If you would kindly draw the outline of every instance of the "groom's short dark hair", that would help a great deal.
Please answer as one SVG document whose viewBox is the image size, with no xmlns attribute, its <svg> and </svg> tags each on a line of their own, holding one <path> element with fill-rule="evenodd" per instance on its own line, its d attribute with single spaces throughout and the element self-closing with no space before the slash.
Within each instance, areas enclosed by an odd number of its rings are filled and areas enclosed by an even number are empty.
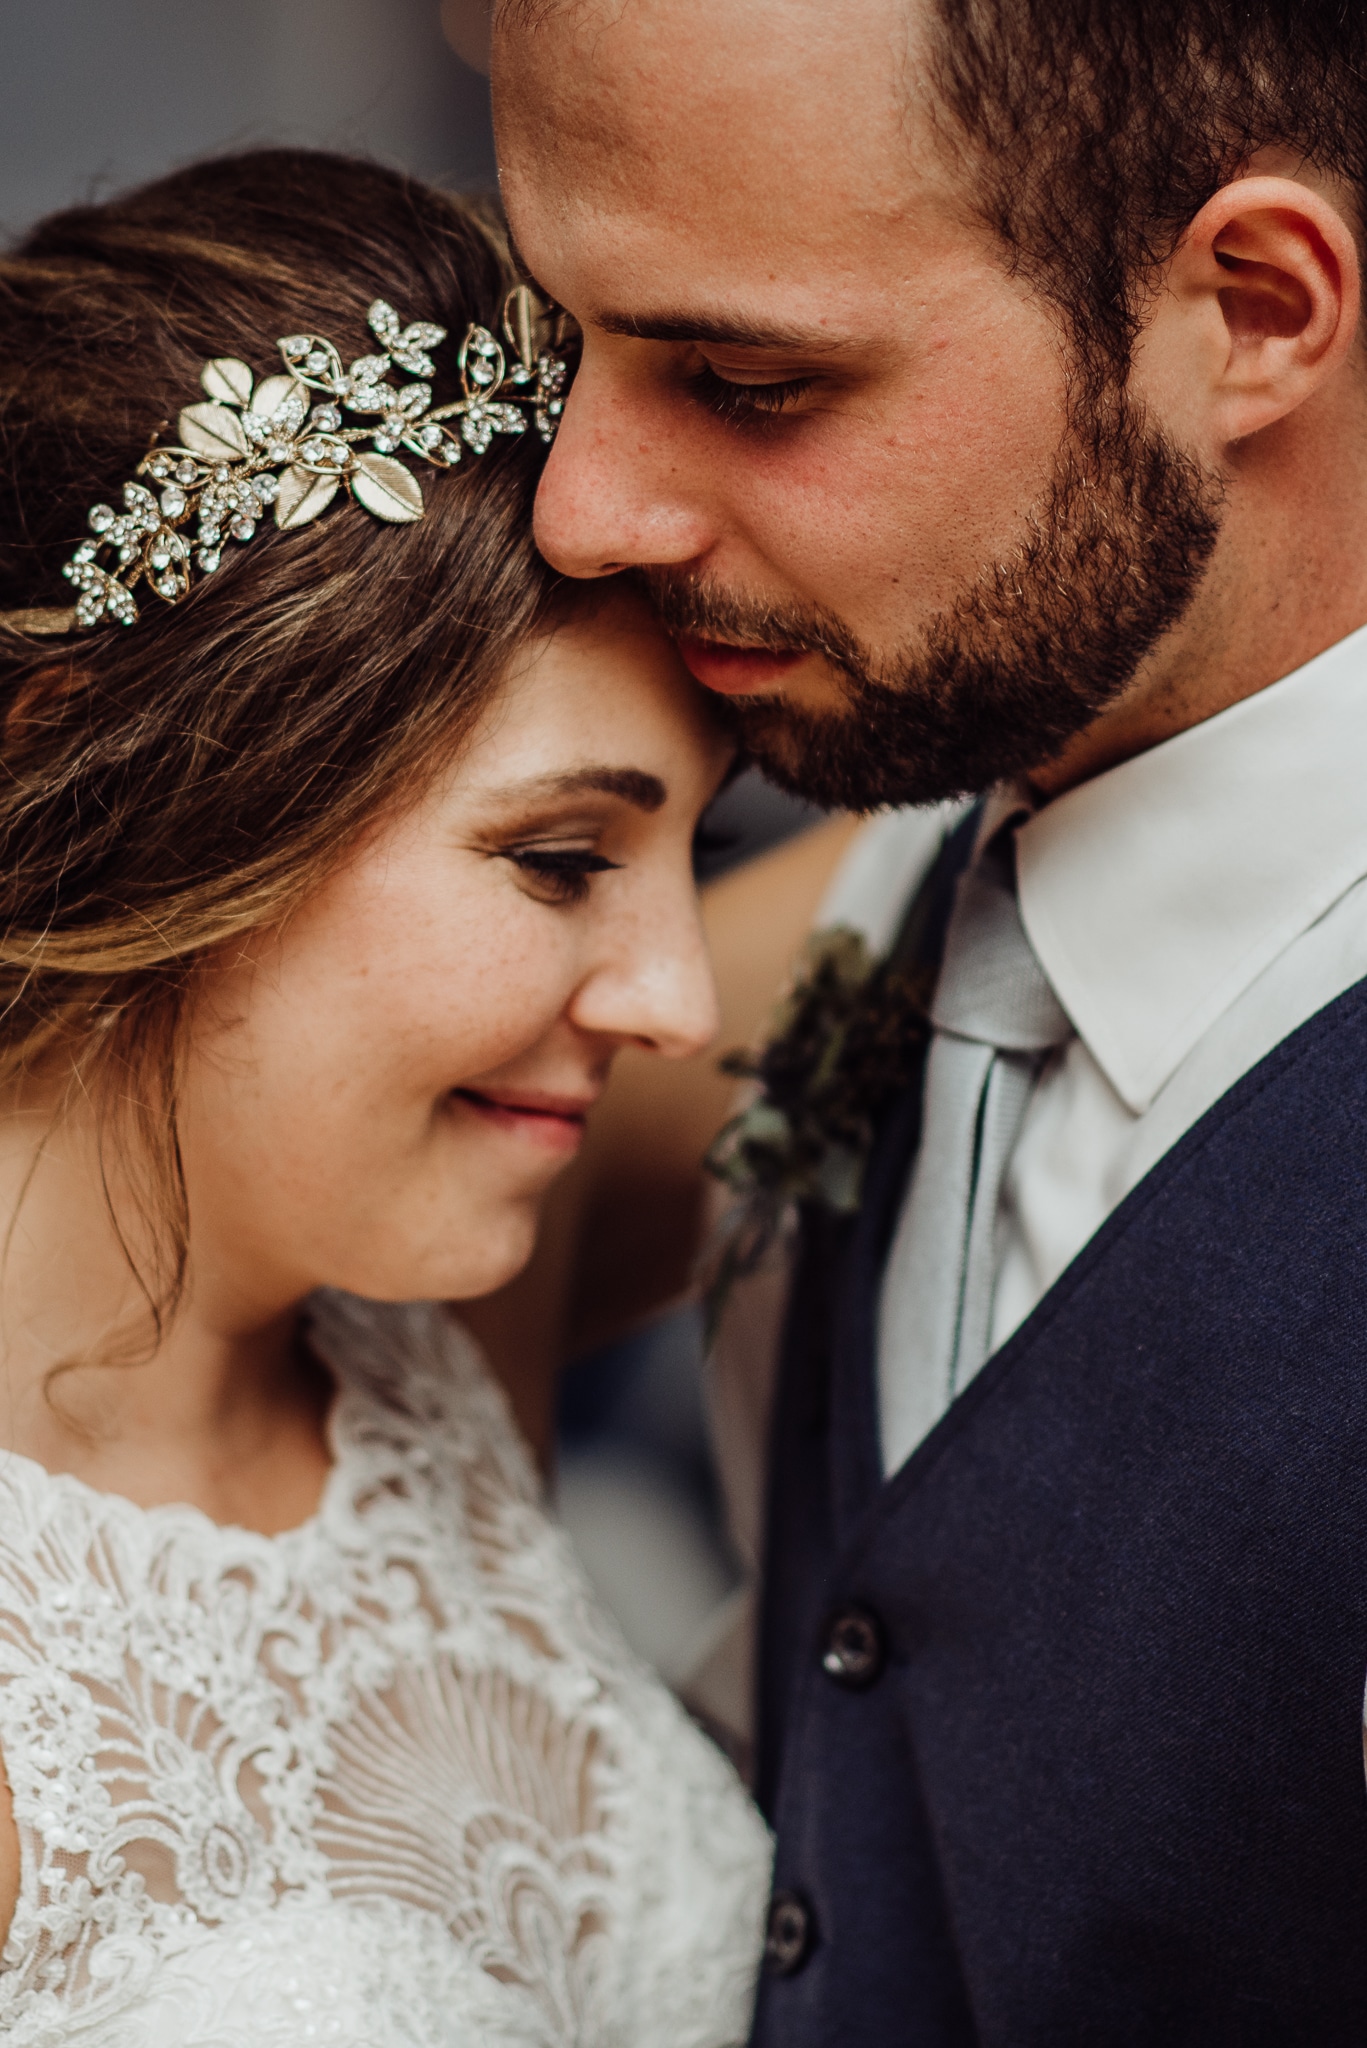
<svg viewBox="0 0 1367 2048">
<path fill-rule="evenodd" d="M 1086 361 L 1102 375 L 1127 363 L 1145 286 L 1204 202 L 1261 147 L 1274 144 L 1350 182 L 1362 202 L 1367 175 L 1367 0 L 907 0 L 928 10 L 939 125 L 948 143 L 965 153 L 983 213 L 1025 273 L 1057 303 Z M 534 28 L 577 0 L 496 0 L 496 14 L 511 25 Z"/>
<path fill-rule="evenodd" d="M 970 153 L 981 209 L 1023 270 L 1057 303 L 1086 359 L 1102 370 L 1127 364 L 1145 287 L 1203 204 L 1261 148 L 1279 144 L 1297 158 L 1348 181 L 1357 196 L 1360 229 L 1367 169 L 1367 0 L 930 0 L 935 10 L 936 87 L 942 127 Z"/>
</svg>

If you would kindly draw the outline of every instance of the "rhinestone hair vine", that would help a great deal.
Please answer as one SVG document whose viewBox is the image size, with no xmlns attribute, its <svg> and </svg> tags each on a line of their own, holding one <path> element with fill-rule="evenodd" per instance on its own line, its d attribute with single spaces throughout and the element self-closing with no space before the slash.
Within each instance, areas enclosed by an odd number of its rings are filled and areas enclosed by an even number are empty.
<svg viewBox="0 0 1367 2048">
<path fill-rule="evenodd" d="M 86 629 L 110 623 L 132 625 L 139 614 L 132 590 L 141 581 L 169 605 L 187 596 L 194 570 L 209 575 L 219 567 L 226 543 L 249 541 L 269 508 L 281 530 L 297 530 L 318 518 L 342 488 L 373 517 L 395 524 L 411 524 L 425 515 L 419 478 L 395 454 L 399 449 L 441 470 L 460 461 L 463 442 L 474 454 L 483 454 L 496 434 L 522 434 L 532 421 L 544 442 L 552 440 L 563 405 L 566 363 L 536 344 L 539 308 L 527 287 L 517 287 L 504 304 L 503 327 L 507 348 L 484 326 L 470 325 L 458 354 L 462 398 L 433 409 L 431 352 L 446 339 L 446 329 L 424 321 L 403 326 L 390 304 L 378 299 L 369 308 L 368 323 L 384 352 L 361 357 L 345 368 L 334 344 L 315 334 L 292 334 L 277 343 L 286 371 L 257 380 L 247 364 L 231 356 L 210 360 L 200 373 L 205 399 L 180 411 L 177 443 L 153 446 L 123 490 L 123 511 L 99 503 L 87 515 L 92 537 L 82 542 L 63 572 L 78 592 L 74 614 L 31 614 L 34 630 Z M 372 416 L 373 424 L 344 424 L 346 414 Z M 408 373 L 412 382 L 392 384 L 391 370 Z"/>
</svg>

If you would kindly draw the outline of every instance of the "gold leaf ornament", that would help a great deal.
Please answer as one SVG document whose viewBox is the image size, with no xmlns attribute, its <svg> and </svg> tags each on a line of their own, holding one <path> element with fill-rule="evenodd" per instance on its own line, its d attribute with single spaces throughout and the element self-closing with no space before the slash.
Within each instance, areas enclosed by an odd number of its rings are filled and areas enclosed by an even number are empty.
<svg viewBox="0 0 1367 2048">
<path fill-rule="evenodd" d="M 219 403 L 202 403 L 187 407 L 180 413 L 178 427 L 181 444 L 192 453 L 219 462 L 240 461 L 250 453 L 240 414 Z"/>
<path fill-rule="evenodd" d="M 340 477 L 334 474 L 317 474 L 299 465 L 291 465 L 281 476 L 274 504 L 274 516 L 277 527 L 287 531 L 299 529 L 315 520 L 330 504 L 340 486 Z"/>
<path fill-rule="evenodd" d="M 460 462 L 462 442 L 481 454 L 496 434 L 521 435 L 531 422 L 548 443 L 558 421 L 568 366 L 553 350 L 558 329 L 536 355 L 545 312 L 521 286 L 504 306 L 503 329 L 513 360 L 490 329 L 471 324 L 458 354 L 462 397 L 433 408 L 431 352 L 446 339 L 446 329 L 431 322 L 403 323 L 388 301 L 374 300 L 366 318 L 384 353 L 356 357 L 346 369 L 337 348 L 322 336 L 300 332 L 277 341 L 284 369 L 257 382 L 251 365 L 233 356 L 214 357 L 200 369 L 203 398 L 179 412 L 177 444 L 153 444 L 123 491 L 123 510 L 99 503 L 88 511 L 89 532 L 62 571 L 77 591 L 73 627 L 134 623 L 139 613 L 132 589 L 141 582 L 170 605 L 188 595 L 194 575 L 214 575 L 231 547 L 252 541 L 270 507 L 278 530 L 293 531 L 315 522 L 345 486 L 357 503 L 377 519 L 396 525 L 415 523 L 426 511 L 422 486 L 396 450 L 442 471 Z M 398 383 L 396 369 L 417 381 Z"/>
<path fill-rule="evenodd" d="M 355 469 L 349 480 L 354 497 L 374 516 L 393 524 L 412 523 L 422 518 L 424 509 L 423 494 L 417 480 L 404 464 L 384 455 L 366 452 L 357 456 Z"/>
<path fill-rule="evenodd" d="M 278 374 L 264 379 L 256 388 L 251 400 L 250 410 L 260 419 L 270 421 L 291 399 L 295 399 L 299 419 L 302 420 L 306 406 L 305 388 L 301 380 L 292 375 Z"/>
<path fill-rule="evenodd" d="M 253 372 L 247 364 L 238 359 L 225 357 L 212 360 L 205 364 L 201 372 L 201 385 L 209 398 L 221 404 L 234 405 L 245 409 L 251 402 L 254 383 Z"/>
</svg>

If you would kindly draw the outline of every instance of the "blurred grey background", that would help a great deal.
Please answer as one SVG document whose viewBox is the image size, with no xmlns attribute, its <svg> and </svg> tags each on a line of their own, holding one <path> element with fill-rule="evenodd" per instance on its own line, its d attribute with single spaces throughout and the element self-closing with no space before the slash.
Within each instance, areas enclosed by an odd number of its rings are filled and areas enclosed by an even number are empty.
<svg viewBox="0 0 1367 2048">
<path fill-rule="evenodd" d="M 281 141 L 367 153 L 461 189 L 493 187 L 495 172 L 486 80 L 454 50 L 444 28 L 468 57 L 480 58 L 484 14 L 475 0 L 366 0 L 61 0 L 4 0 L 0 104 L 0 221 L 10 235 L 47 211 L 140 182 L 197 155 Z"/>
<path fill-rule="evenodd" d="M 0 67 L 0 233 L 9 240 L 47 211 L 100 198 L 204 154 L 285 141 L 370 155 L 457 190 L 493 191 L 496 180 L 487 80 L 487 0 L 121 0 L 2 0 L 4 66 Z M 675 1683 L 685 1674 L 736 1574 L 721 1532 L 701 1394 L 701 1338 L 696 1312 L 686 1309 L 571 1367 L 561 1390 L 560 1507 L 592 1576 L 635 1647 Z M 747 775 L 714 805 L 698 850 L 700 874 L 714 874 L 785 838 L 817 815 Z"/>
</svg>

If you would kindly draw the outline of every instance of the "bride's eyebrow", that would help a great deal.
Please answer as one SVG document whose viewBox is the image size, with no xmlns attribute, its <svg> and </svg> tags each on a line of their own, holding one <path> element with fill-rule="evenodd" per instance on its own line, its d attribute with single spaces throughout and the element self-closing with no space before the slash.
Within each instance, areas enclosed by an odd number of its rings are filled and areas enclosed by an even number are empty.
<svg viewBox="0 0 1367 2048">
<path fill-rule="evenodd" d="M 590 794 L 601 794 L 618 797 L 644 812 L 655 813 L 666 804 L 668 793 L 665 785 L 657 776 L 638 769 L 590 766 L 580 769 L 548 773 L 500 787 L 498 793 L 500 800 L 512 803 L 533 803 L 560 800 Z"/>
</svg>

